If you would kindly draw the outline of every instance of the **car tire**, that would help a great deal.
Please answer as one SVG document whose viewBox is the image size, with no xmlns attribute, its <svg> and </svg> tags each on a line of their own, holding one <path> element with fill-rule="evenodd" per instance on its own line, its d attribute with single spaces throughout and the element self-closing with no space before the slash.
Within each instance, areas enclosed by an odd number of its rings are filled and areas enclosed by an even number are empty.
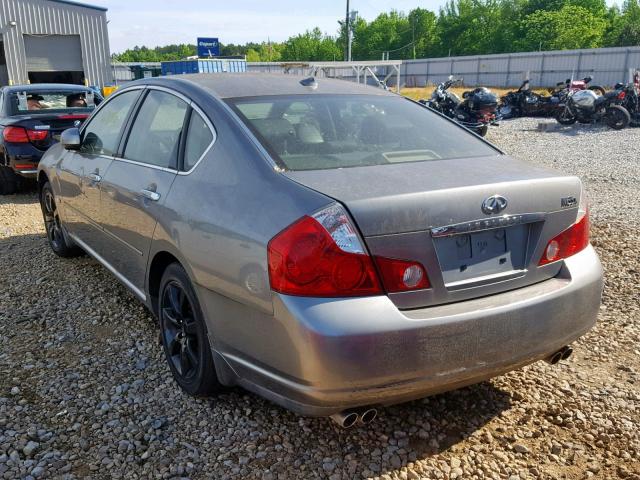
<svg viewBox="0 0 640 480">
<path fill-rule="evenodd" d="M 216 374 L 206 323 L 192 285 L 185 270 L 176 262 L 167 267 L 162 277 L 158 299 L 158 318 L 163 349 L 172 374 L 179 386 L 187 393 L 194 396 L 205 396 L 224 391 L 224 386 L 220 383 Z"/>
<path fill-rule="evenodd" d="M 55 254 L 61 257 L 66 258 L 76 257 L 84 254 L 84 251 L 70 240 L 67 235 L 59 215 L 55 198 L 50 182 L 46 182 L 43 186 L 40 192 L 40 203 L 46 230 L 47 238 L 50 247 Z"/>
<path fill-rule="evenodd" d="M 6 166 L 0 165 L 0 195 L 8 195 L 16 193 L 19 191 L 21 184 L 21 180 L 18 175 L 14 173 L 12 169 Z"/>
</svg>

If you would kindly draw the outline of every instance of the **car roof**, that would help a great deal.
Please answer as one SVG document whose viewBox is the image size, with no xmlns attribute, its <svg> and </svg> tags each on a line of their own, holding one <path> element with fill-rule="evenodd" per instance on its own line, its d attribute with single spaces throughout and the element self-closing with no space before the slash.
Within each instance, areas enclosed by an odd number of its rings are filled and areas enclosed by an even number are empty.
<svg viewBox="0 0 640 480">
<path fill-rule="evenodd" d="M 313 89 L 302 85 L 300 81 L 310 77 L 286 74 L 252 73 L 204 73 L 170 76 L 143 80 L 141 83 L 154 84 L 169 84 L 174 81 L 191 83 L 213 92 L 217 96 L 221 98 L 249 97 L 279 95 L 318 94 L 383 95 L 396 95 L 379 87 L 366 86 L 355 82 L 321 77 L 316 78 L 317 88 Z"/>
<path fill-rule="evenodd" d="M 83 85 L 69 84 L 45 83 L 41 83 L 37 84 L 30 84 L 6 86 L 1 89 L 6 92 L 21 91 L 29 92 L 34 91 L 40 91 L 45 90 L 52 91 L 74 91 L 83 90 L 87 91 L 91 89 Z"/>
</svg>

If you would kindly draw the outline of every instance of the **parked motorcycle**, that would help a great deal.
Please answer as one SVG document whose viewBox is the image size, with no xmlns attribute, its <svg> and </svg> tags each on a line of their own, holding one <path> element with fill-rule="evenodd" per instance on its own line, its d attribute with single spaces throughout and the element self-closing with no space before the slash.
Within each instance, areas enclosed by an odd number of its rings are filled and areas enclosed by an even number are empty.
<svg viewBox="0 0 640 480">
<path fill-rule="evenodd" d="M 453 119 L 460 124 L 482 136 L 487 134 L 489 125 L 496 122 L 498 99 L 496 95 L 487 88 L 481 87 L 463 93 L 462 99 L 449 90 L 454 84 L 461 83 L 462 79 L 456 80 L 450 77 L 447 81 L 441 83 L 437 86 L 429 100 L 419 100 L 419 102 Z"/>
<path fill-rule="evenodd" d="M 509 92 L 501 98 L 501 104 L 498 111 L 501 118 L 505 119 L 526 116 L 552 116 L 560 102 L 558 95 L 541 95 L 530 90 L 530 80 L 525 80 L 517 91 Z"/>
<path fill-rule="evenodd" d="M 634 79 L 633 83 L 626 84 L 620 83 L 615 86 L 615 90 L 619 92 L 618 97 L 620 101 L 620 105 L 624 107 L 629 112 L 631 120 L 630 125 L 634 127 L 640 126 L 640 79 Z"/>
<path fill-rule="evenodd" d="M 564 91 L 571 91 L 590 90 L 594 92 L 598 95 L 604 95 L 606 91 L 602 86 L 596 85 L 590 85 L 593 79 L 590 75 L 579 80 L 574 80 L 571 78 L 566 79 L 564 82 L 559 82 L 556 86 L 556 88 L 550 90 L 551 96 L 560 94 Z"/>
<path fill-rule="evenodd" d="M 562 125 L 569 125 L 573 124 L 577 121 L 581 123 L 593 123 L 601 120 L 605 122 L 610 128 L 618 130 L 627 127 L 631 120 L 630 115 L 626 108 L 620 105 L 626 95 L 624 89 L 617 89 L 599 96 L 593 90 L 570 90 L 564 103 L 560 105 L 555 119 Z"/>
</svg>

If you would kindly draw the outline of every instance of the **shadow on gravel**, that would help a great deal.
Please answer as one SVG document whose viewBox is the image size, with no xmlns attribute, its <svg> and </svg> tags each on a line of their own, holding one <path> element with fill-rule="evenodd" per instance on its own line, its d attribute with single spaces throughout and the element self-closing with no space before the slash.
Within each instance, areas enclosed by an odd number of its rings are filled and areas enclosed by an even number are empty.
<svg viewBox="0 0 640 480">
<path fill-rule="evenodd" d="M 583 124 L 577 123 L 573 125 L 562 125 L 551 119 L 540 118 L 537 127 L 533 128 L 522 128 L 521 131 L 526 132 L 551 133 L 556 133 L 573 137 L 581 135 L 597 133 L 608 131 L 615 131 L 601 124 Z"/>
<path fill-rule="evenodd" d="M 343 478 L 359 478 L 364 471 L 369 476 L 379 476 L 388 473 L 393 477 L 398 470 L 409 463 L 440 454 L 475 434 L 512 405 L 510 394 L 498 388 L 490 381 L 485 382 L 407 403 L 382 408 L 378 409 L 378 418 L 371 424 L 357 426 L 346 430 L 339 427 L 328 418 L 312 418 L 298 416 L 252 394 L 239 389 L 210 400 L 212 413 L 224 404 L 224 408 L 237 408 L 239 404 L 251 403 L 253 407 L 240 423 L 251 422 L 253 416 L 269 419 L 262 421 L 260 427 L 267 431 L 286 431 L 288 440 L 282 440 L 292 458 L 302 459 L 319 450 L 334 466 L 323 467 L 334 473 L 341 472 Z M 271 462 L 259 460 L 251 465 L 273 468 Z M 497 441 L 483 433 L 482 441 Z M 235 443 L 235 447 L 242 451 L 247 445 Z M 349 477 L 358 471 L 355 477 Z"/>
<path fill-rule="evenodd" d="M 0 196 L 0 204 L 16 204 L 21 205 L 37 203 L 39 202 L 37 189 L 35 183 L 32 186 L 30 183 L 29 187 L 22 189 L 19 193 L 8 195 L 4 195 Z"/>
</svg>

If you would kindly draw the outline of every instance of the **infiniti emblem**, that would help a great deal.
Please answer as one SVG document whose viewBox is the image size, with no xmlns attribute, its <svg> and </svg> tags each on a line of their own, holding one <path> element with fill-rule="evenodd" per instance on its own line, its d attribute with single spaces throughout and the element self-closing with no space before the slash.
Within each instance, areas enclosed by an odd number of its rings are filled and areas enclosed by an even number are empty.
<svg viewBox="0 0 640 480">
<path fill-rule="evenodd" d="M 481 208 L 483 212 L 488 215 L 500 213 L 502 211 L 506 208 L 508 203 L 506 198 L 500 195 L 494 195 L 487 198 L 483 201 Z"/>
</svg>

